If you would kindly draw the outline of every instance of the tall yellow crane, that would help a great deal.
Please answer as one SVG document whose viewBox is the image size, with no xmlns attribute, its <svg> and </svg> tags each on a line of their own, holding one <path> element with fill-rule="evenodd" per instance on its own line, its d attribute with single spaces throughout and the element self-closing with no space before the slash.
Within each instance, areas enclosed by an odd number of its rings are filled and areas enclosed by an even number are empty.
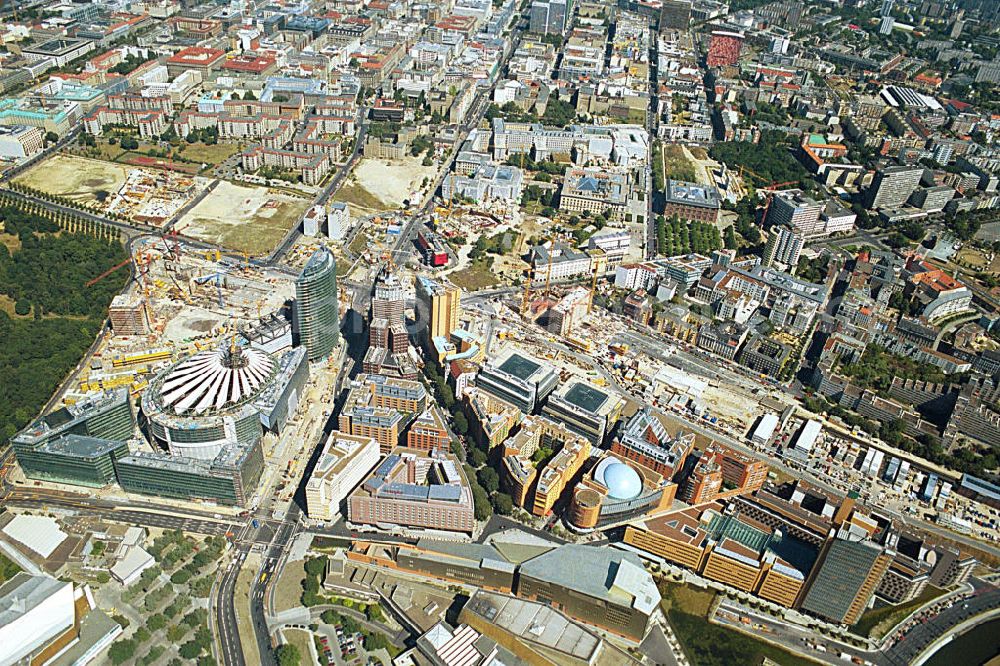
<svg viewBox="0 0 1000 666">
<path fill-rule="evenodd" d="M 598 271 L 599 265 L 596 261 L 592 262 L 593 266 L 592 276 L 587 309 L 588 314 L 592 311 L 594 296 L 595 295 L 598 278 Z"/>
</svg>

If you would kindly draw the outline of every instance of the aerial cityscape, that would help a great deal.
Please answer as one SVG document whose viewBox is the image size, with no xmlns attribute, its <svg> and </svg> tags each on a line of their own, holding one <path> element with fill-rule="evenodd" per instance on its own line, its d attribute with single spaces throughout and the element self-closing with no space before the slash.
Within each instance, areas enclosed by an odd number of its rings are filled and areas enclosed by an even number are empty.
<svg viewBox="0 0 1000 666">
<path fill-rule="evenodd" d="M 0 0 L 0 666 L 764 666 L 1000 666 L 1000 1 L 972 0 Z"/>
</svg>

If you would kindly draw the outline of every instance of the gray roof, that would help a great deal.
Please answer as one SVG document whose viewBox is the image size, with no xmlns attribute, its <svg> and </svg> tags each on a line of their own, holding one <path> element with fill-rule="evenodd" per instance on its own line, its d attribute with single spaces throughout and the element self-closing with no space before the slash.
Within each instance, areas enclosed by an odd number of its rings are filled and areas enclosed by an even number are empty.
<svg viewBox="0 0 1000 666">
<path fill-rule="evenodd" d="M 612 549 L 572 544 L 567 544 L 524 562 L 520 567 L 520 574 L 585 594 L 592 597 L 635 608 L 649 615 L 660 602 L 661 597 L 650 575 L 645 570 L 640 559 L 636 555 Z"/>
</svg>

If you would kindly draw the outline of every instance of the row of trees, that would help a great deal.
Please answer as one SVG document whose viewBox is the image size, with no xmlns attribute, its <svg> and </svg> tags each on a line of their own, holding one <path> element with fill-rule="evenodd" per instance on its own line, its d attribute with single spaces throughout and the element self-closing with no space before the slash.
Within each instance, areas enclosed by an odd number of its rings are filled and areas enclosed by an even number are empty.
<svg viewBox="0 0 1000 666">
<path fill-rule="evenodd" d="M 714 250 L 723 248 L 722 238 L 718 228 L 710 224 L 693 221 L 683 221 L 675 214 L 669 221 L 661 214 L 657 219 L 657 247 L 660 254 L 667 256 L 674 256 L 693 252 L 701 254 L 707 254 Z"/>
</svg>

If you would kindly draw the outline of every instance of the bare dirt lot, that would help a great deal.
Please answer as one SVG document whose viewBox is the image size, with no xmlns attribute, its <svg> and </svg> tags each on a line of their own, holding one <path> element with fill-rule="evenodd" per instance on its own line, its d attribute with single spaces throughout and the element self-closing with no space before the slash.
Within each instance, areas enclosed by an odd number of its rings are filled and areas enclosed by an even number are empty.
<svg viewBox="0 0 1000 666">
<path fill-rule="evenodd" d="M 223 181 L 211 193 L 180 220 L 176 228 L 181 232 L 207 242 L 216 243 L 224 247 L 254 255 L 265 254 L 271 251 L 298 220 L 309 204 L 305 199 L 259 187 L 237 185 Z"/>
<path fill-rule="evenodd" d="M 124 166 L 105 161 L 60 154 L 48 159 L 15 178 L 14 182 L 51 194 L 65 197 L 81 203 L 88 204 L 97 201 L 96 193 L 102 191 L 110 193 L 116 192 L 125 182 L 128 169 Z"/>
<path fill-rule="evenodd" d="M 402 206 L 404 201 L 419 190 L 425 178 L 432 180 L 436 172 L 436 166 L 422 167 L 421 158 L 408 157 L 402 160 L 364 159 L 357 166 L 352 179 L 382 202 L 386 208 L 397 208 Z"/>
</svg>

